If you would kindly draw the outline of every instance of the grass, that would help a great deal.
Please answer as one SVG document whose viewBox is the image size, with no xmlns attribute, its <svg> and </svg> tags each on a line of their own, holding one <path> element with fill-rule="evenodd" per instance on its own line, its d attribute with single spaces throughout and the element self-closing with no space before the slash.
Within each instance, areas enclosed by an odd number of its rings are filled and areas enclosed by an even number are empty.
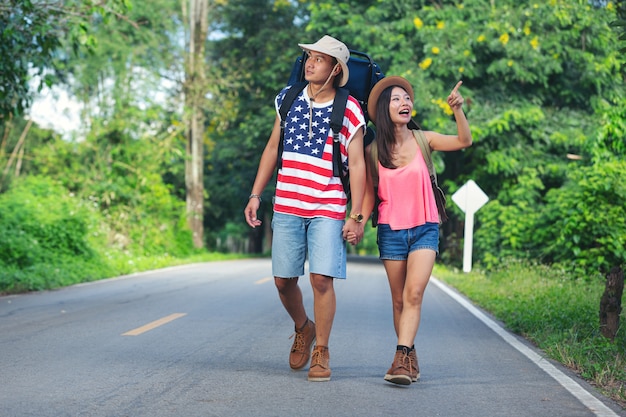
<svg viewBox="0 0 626 417">
<path fill-rule="evenodd" d="M 433 275 L 459 291 L 505 324 L 508 329 L 527 338 L 551 358 L 563 364 L 592 384 L 603 394 L 626 408 L 626 327 L 622 324 L 613 343 L 601 335 L 599 327 L 599 313 L 600 299 L 604 290 L 604 280 L 575 279 L 561 271 L 538 265 L 531 265 L 516 261 L 506 261 L 498 270 L 485 273 L 480 271 L 467 273 L 436 265 Z M 626 322 L 626 317 L 622 311 L 621 322 Z"/>
<path fill-rule="evenodd" d="M 0 295 L 54 289 L 79 283 L 92 281 L 172 266 L 201 262 L 205 262 L 250 257 L 242 254 L 228 254 L 200 251 L 185 257 L 178 257 L 167 255 L 139 256 L 117 251 L 111 251 L 91 259 L 60 257 L 52 263 L 40 263 L 24 268 L 8 267 L 0 265 Z"/>
</svg>

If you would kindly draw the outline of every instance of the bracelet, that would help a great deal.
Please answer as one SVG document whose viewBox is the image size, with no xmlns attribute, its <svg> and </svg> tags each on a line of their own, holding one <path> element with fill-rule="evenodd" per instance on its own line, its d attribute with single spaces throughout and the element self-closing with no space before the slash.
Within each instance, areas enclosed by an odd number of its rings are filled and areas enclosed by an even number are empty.
<svg viewBox="0 0 626 417">
<path fill-rule="evenodd" d="M 249 197 L 249 199 L 254 198 L 258 198 L 260 203 L 261 201 L 262 203 L 262 199 L 260 195 L 256 194 L 251 194 Z"/>
</svg>

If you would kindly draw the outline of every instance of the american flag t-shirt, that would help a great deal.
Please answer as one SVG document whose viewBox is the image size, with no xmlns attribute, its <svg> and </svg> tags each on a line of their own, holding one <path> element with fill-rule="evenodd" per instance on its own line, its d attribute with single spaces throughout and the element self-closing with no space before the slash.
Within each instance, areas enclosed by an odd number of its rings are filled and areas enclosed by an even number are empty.
<svg viewBox="0 0 626 417">
<path fill-rule="evenodd" d="M 340 178 L 333 176 L 332 167 L 333 139 L 330 124 L 333 102 L 319 103 L 313 102 L 313 108 L 305 87 L 295 100 L 286 118 L 282 167 L 278 173 L 274 211 L 307 218 L 324 217 L 341 220 L 345 219 L 347 199 Z M 339 135 L 342 160 L 345 170 L 347 170 L 347 148 L 354 134 L 366 124 L 360 106 L 356 100 L 350 96 L 346 105 L 342 128 Z M 275 102 L 277 111 L 283 101 L 287 87 L 277 95 Z"/>
</svg>

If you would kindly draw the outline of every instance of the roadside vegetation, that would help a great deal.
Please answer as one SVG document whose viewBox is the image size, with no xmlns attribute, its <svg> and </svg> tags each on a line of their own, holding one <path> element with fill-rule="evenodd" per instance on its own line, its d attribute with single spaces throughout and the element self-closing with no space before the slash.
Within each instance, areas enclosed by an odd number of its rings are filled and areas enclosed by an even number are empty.
<svg viewBox="0 0 626 417">
<path fill-rule="evenodd" d="M 175 227 L 167 227 L 167 222 L 161 223 L 155 214 L 147 215 L 141 220 L 116 223 L 120 227 L 112 227 L 110 211 L 103 212 L 96 201 L 81 198 L 50 178 L 31 176 L 15 182 L 14 187 L 0 195 L 0 295 L 4 294 L 53 289 L 74 284 L 186 263 L 241 258 L 247 255 L 234 253 L 230 254 L 194 249 L 188 232 L 177 231 Z M 139 244 L 129 242 L 129 236 Z"/>
<path fill-rule="evenodd" d="M 433 275 L 465 295 L 477 305 L 490 313 L 513 332 L 523 336 L 545 352 L 548 357 L 563 364 L 594 385 L 605 395 L 626 408 L 626 327 L 623 323 L 613 343 L 601 335 L 599 325 L 599 302 L 604 289 L 604 280 L 597 278 L 589 279 L 585 277 L 576 278 L 561 269 L 512 260 L 505 260 L 494 270 L 488 273 L 477 271 L 466 273 L 459 270 L 436 265 Z M 626 315 L 622 312 L 621 321 L 626 324 Z"/>
</svg>

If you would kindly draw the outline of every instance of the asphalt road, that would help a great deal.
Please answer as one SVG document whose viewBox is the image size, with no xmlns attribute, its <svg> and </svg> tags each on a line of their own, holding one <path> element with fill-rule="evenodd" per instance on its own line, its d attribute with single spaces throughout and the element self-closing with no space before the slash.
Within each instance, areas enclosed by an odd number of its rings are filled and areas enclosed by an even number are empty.
<svg viewBox="0 0 626 417">
<path fill-rule="evenodd" d="M 416 345 L 420 361 L 421 381 L 406 387 L 391 385 L 382 379 L 393 358 L 396 343 L 392 322 L 389 291 L 382 266 L 376 262 L 349 262 L 347 281 L 336 281 L 337 313 L 330 343 L 332 378 L 328 383 L 307 382 L 307 371 L 292 372 L 287 364 L 293 326 L 279 302 L 271 275 L 271 263 L 267 258 L 188 265 L 39 293 L 0 297 L 0 416 L 116 416 L 361 416 L 528 417 L 603 417 L 626 416 L 625 411 L 599 395 L 583 381 L 542 356 L 541 352 L 503 329 L 488 316 L 434 279 L 429 285 L 424 302 L 422 323 Z M 311 312 L 312 296 L 307 277 L 300 279 L 307 307 Z"/>
</svg>

